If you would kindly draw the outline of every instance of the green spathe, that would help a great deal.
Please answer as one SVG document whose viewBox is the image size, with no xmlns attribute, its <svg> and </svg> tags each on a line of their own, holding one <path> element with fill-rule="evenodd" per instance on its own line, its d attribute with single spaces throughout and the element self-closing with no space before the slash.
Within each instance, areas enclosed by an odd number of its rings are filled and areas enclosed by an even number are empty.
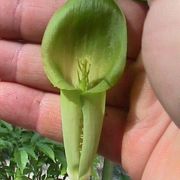
<svg viewBox="0 0 180 180">
<path fill-rule="evenodd" d="M 122 74 L 125 65 L 127 46 L 127 34 L 125 18 L 123 14 L 117 5 L 113 0 L 69 0 L 65 5 L 56 12 L 50 21 L 45 32 L 42 45 L 42 52 L 44 68 L 49 79 L 53 85 L 61 90 L 61 111 L 63 131 L 64 142 L 68 166 L 68 172 L 72 180 L 86 180 L 90 175 L 92 162 L 97 151 L 102 127 L 105 105 L 106 90 L 112 87 L 117 81 Z"/>
<path fill-rule="evenodd" d="M 63 122 L 63 130 L 64 142 L 67 160 L 68 168 L 68 173 L 72 180 L 80 180 L 78 179 L 86 180 L 90 175 L 92 162 L 95 156 L 99 142 L 101 132 L 104 113 L 105 101 L 105 93 L 100 93 L 83 96 L 76 95 L 72 92 L 61 90 L 61 110 Z"/>
</svg>

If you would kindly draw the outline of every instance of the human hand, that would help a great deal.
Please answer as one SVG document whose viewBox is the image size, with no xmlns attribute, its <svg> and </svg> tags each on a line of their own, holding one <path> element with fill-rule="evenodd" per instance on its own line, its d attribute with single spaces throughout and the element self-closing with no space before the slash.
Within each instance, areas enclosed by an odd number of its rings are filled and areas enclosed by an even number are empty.
<svg viewBox="0 0 180 180">
<path fill-rule="evenodd" d="M 144 71 L 140 55 L 138 61 L 135 61 L 140 50 L 141 36 L 143 24 L 147 8 L 137 3 L 130 0 L 119 0 L 127 18 L 128 24 L 128 35 L 129 39 L 128 46 L 128 62 L 123 79 L 108 93 L 106 111 L 106 115 L 99 150 L 99 152 L 109 158 L 122 164 L 134 180 L 145 179 L 160 179 L 158 176 L 164 179 L 172 179 L 172 174 L 176 178 L 179 172 L 177 168 L 180 163 L 177 156 L 180 148 L 178 144 L 179 139 L 177 127 L 173 124 L 155 96 Z M 43 135 L 62 142 L 62 136 L 59 106 L 59 99 L 57 89 L 53 88 L 45 76 L 41 62 L 40 45 L 43 33 L 50 17 L 57 8 L 64 3 L 63 1 L 41 0 L 18 1 L 12 0 L 0 0 L 0 36 L 5 40 L 0 40 L 0 118 L 19 126 L 36 131 Z M 172 163 L 171 168 L 166 165 Z"/>
</svg>

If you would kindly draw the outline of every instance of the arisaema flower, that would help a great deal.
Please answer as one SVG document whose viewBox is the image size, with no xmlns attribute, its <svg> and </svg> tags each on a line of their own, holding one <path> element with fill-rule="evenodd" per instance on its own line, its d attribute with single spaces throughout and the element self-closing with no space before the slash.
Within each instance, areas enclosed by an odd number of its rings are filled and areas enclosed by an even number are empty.
<svg viewBox="0 0 180 180">
<path fill-rule="evenodd" d="M 63 133 L 64 143 L 68 167 L 68 174 L 72 180 L 87 180 L 91 174 L 91 169 L 92 163 L 97 151 L 102 127 L 105 108 L 106 91 L 114 85 L 121 76 L 125 65 L 127 46 L 127 31 L 125 18 L 121 10 L 113 0 L 69 0 L 65 5 L 56 12 L 50 21 L 45 32 L 42 44 L 42 52 L 44 68 L 49 79 L 55 87 L 59 88 L 61 94 L 60 98 Z"/>
</svg>

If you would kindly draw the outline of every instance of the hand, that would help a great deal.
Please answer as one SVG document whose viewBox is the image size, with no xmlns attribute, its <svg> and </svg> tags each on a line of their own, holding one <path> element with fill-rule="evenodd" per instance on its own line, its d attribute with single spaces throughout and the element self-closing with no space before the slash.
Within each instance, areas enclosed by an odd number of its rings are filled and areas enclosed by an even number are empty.
<svg viewBox="0 0 180 180">
<path fill-rule="evenodd" d="M 148 30 L 150 28 L 151 19 L 155 24 L 157 16 L 154 18 L 150 10 L 145 27 L 145 32 L 143 36 L 143 50 L 136 62 L 136 60 L 140 50 L 142 30 L 147 8 L 144 6 L 130 0 L 118 0 L 126 15 L 128 23 L 128 35 L 129 39 L 128 46 L 128 62 L 123 79 L 108 93 L 106 111 L 106 116 L 104 123 L 99 152 L 109 158 L 122 164 L 133 180 L 146 180 L 150 179 L 165 180 L 176 180 L 180 175 L 179 167 L 180 165 L 180 157 L 178 157 L 180 152 L 180 131 L 171 120 L 156 97 L 153 91 L 143 67 L 143 62 L 145 62 L 145 66 L 154 88 L 158 93 L 158 84 L 152 83 L 157 81 L 158 77 L 150 73 L 153 66 L 148 64 L 152 59 L 151 49 L 154 42 L 148 43 Z M 0 118 L 19 126 L 36 131 L 45 136 L 62 142 L 62 137 L 58 90 L 52 87 L 43 71 L 41 60 L 40 45 L 44 30 L 51 16 L 56 9 L 63 4 L 63 0 L 30 0 L 26 1 L 6 0 L 0 0 L 0 37 L 3 38 L 0 42 Z M 163 57 L 169 52 L 164 50 L 163 54 L 157 55 L 156 59 Z M 155 8 L 155 1 L 151 6 Z M 158 31 L 161 33 L 162 29 Z"/>
</svg>

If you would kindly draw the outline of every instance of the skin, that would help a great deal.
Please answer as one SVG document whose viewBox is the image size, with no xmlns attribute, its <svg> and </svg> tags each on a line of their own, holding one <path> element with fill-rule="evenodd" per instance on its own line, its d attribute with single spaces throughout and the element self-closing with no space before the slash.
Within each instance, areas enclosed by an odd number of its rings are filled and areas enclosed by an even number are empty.
<svg viewBox="0 0 180 180">
<path fill-rule="evenodd" d="M 134 180 L 178 180 L 180 176 L 180 131 L 178 127 L 180 123 L 178 119 L 180 116 L 179 106 L 180 102 L 179 94 L 180 84 L 180 63 L 179 59 L 180 55 L 179 46 L 180 40 L 179 29 L 180 25 L 179 14 L 179 8 L 180 2 L 176 0 L 172 2 L 168 0 L 156 0 L 152 1 L 150 9 L 136 2 L 129 0 L 118 0 L 126 15 L 128 24 L 128 63 L 123 78 L 112 90 L 108 92 L 106 112 L 101 140 L 99 147 L 99 153 L 114 161 L 120 163 Z M 50 17 L 57 8 L 64 3 L 62 0 L 30 0 L 26 1 L 10 0 L 0 0 L 0 38 L 0 59 L 0 118 L 1 118 L 15 125 L 36 131 L 42 135 L 53 139 L 62 141 L 61 121 L 59 109 L 59 99 L 57 89 L 53 88 L 47 79 L 43 70 L 40 51 L 40 45 L 43 33 Z M 142 50 L 140 53 L 141 42 L 142 38 Z"/>
</svg>

